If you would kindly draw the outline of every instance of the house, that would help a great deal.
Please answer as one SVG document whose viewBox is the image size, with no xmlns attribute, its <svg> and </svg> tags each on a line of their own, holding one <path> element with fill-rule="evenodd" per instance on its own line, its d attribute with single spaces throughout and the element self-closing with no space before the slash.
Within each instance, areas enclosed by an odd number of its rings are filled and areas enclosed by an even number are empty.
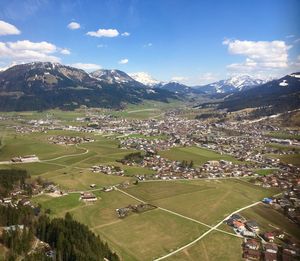
<svg viewBox="0 0 300 261">
<path fill-rule="evenodd" d="M 234 227 L 239 231 L 241 231 L 245 230 L 245 226 L 243 222 L 237 220 L 233 220 L 233 222 L 232 222 Z"/>
<path fill-rule="evenodd" d="M 255 250 L 258 250 L 260 246 L 260 244 L 257 240 L 253 239 L 246 239 L 244 243 L 244 248 Z"/>
<path fill-rule="evenodd" d="M 277 254 L 278 250 L 278 246 L 274 243 L 267 243 L 264 245 L 265 251 L 266 252 L 276 254 Z"/>
<path fill-rule="evenodd" d="M 268 204 L 272 204 L 273 200 L 270 198 L 264 198 L 262 201 L 263 203 Z"/>
<path fill-rule="evenodd" d="M 248 229 L 253 232 L 257 232 L 259 231 L 259 227 L 257 223 L 254 221 L 247 221 L 246 224 L 247 229 Z"/>
<path fill-rule="evenodd" d="M 24 229 L 24 225 L 13 225 L 11 226 L 4 227 L 2 228 L 6 231 L 15 231 L 16 229 L 23 230 Z"/>
<path fill-rule="evenodd" d="M 244 249 L 243 252 L 243 258 L 247 259 L 248 260 L 260 260 L 261 253 L 259 252 L 261 251 L 249 249 Z"/>
<path fill-rule="evenodd" d="M 92 202 L 97 201 L 97 197 L 92 193 L 86 192 L 82 193 L 81 194 L 81 195 L 80 199 L 86 202 Z"/>
<path fill-rule="evenodd" d="M 35 155 L 28 155 L 20 157 L 22 163 L 23 161 L 23 163 L 30 162 L 34 162 L 39 161 L 39 158 Z"/>
<path fill-rule="evenodd" d="M 282 255 L 282 260 L 285 261 L 292 261 L 297 260 L 297 252 L 295 250 L 286 248 L 284 250 L 283 248 Z M 298 257 L 299 259 L 299 256 Z"/>
<path fill-rule="evenodd" d="M 252 237 L 252 238 L 256 237 L 256 233 L 253 232 L 245 229 L 245 231 L 244 229 L 241 233 L 242 236 L 247 237 Z"/>
<path fill-rule="evenodd" d="M 127 216 L 131 210 L 129 210 L 131 209 L 126 207 L 124 208 L 120 208 L 116 209 L 116 212 L 119 218 L 122 218 Z"/>
<path fill-rule="evenodd" d="M 279 260 L 277 258 L 277 253 L 275 253 L 265 252 L 264 255 L 264 260 L 267 261 L 275 261 Z"/>
<path fill-rule="evenodd" d="M 267 241 L 269 242 L 273 242 L 275 238 L 275 235 L 271 232 L 267 232 L 263 234 L 263 238 Z"/>
</svg>

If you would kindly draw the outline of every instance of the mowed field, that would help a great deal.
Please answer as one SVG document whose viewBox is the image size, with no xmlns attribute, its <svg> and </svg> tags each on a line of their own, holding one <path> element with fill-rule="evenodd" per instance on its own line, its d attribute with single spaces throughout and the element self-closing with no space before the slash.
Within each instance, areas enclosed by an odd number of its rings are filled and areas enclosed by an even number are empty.
<svg viewBox="0 0 300 261">
<path fill-rule="evenodd" d="M 167 261 L 183 261 L 181 260 L 190 261 L 200 260 L 203 261 L 240 261 L 244 260 L 242 257 L 242 240 L 238 238 L 227 235 L 217 231 L 213 231 L 201 240 L 189 247 L 165 259 Z"/>
<path fill-rule="evenodd" d="M 211 150 L 197 147 L 176 147 L 169 150 L 161 151 L 159 154 L 163 157 L 170 159 L 170 160 L 181 161 L 185 160 L 189 162 L 192 160 L 193 161 L 195 165 L 201 165 L 210 160 L 221 160 L 221 159 L 234 162 L 237 163 L 238 161 L 233 157 L 229 155 L 222 155 Z"/>
<path fill-rule="evenodd" d="M 131 179 L 132 176 L 139 174 L 153 174 L 152 170 L 138 167 L 124 166 L 116 161 L 121 159 L 126 155 L 134 151 L 132 150 L 123 150 L 118 147 L 118 141 L 106 138 L 100 135 L 86 134 L 86 136 L 94 138 L 96 142 L 80 144 L 79 146 L 72 146 L 56 145 L 48 143 L 48 138 L 55 135 L 76 136 L 84 135 L 81 133 L 66 131 L 51 131 L 47 133 L 28 134 L 19 136 L 9 135 L 5 137 L 4 141 L 5 145 L 0 150 L 0 161 L 8 160 L 14 156 L 22 155 L 35 154 L 39 156 L 41 162 L 21 164 L 0 165 L 0 168 L 7 168 L 26 169 L 32 177 L 39 176 L 47 180 L 52 181 L 57 184 L 62 188 L 68 191 L 83 190 L 89 189 L 91 184 L 95 184 L 99 188 L 105 186 L 118 184 Z M 93 166 L 99 164 L 120 166 L 124 169 L 126 177 L 107 175 L 100 173 L 94 173 L 89 169 Z"/>
<path fill-rule="evenodd" d="M 158 182 L 141 182 L 124 190 L 129 194 L 163 208 L 153 210 L 138 214 L 133 213 L 123 219 L 119 219 L 116 214 L 115 209 L 139 202 L 135 199 L 118 191 L 106 192 L 98 191 L 94 192 L 98 199 L 95 203 L 89 204 L 79 201 L 79 193 L 70 194 L 59 198 L 55 198 L 44 195 L 36 197 L 35 201 L 41 204 L 44 209 L 51 209 L 51 216 L 62 216 L 69 211 L 75 219 L 87 225 L 109 243 L 112 248 L 125 260 L 151 260 L 167 254 L 191 242 L 209 229 L 207 227 L 175 214 L 177 213 L 192 218 L 210 225 L 217 223 L 230 213 L 238 209 L 276 193 L 276 191 L 257 187 L 244 181 L 236 180 L 196 180 L 194 181 L 171 182 L 164 181 Z M 218 232 L 213 232 L 194 245 L 178 253 L 167 260 L 218 260 L 223 256 L 227 256 L 229 260 L 240 260 L 241 254 L 240 239 Z M 172 213 L 165 211 L 164 208 L 176 212 Z M 218 248 L 218 254 L 213 253 Z"/>
<path fill-rule="evenodd" d="M 228 180 L 200 180 L 176 182 L 171 181 L 159 182 L 151 182 L 139 183 L 139 185 L 126 189 L 127 192 L 145 201 L 192 218 L 210 225 L 213 225 L 219 222 L 229 214 L 239 209 L 240 208 L 261 200 L 265 197 L 273 195 L 277 193 L 277 189 L 265 189 L 261 187 L 253 185 L 245 181 L 234 179 Z"/>
<path fill-rule="evenodd" d="M 113 249 L 115 249 L 124 260 L 152 260 L 156 257 L 166 254 L 180 246 L 185 245 L 207 230 L 206 227 L 196 223 L 158 209 L 153 210 L 138 214 L 133 213 L 123 219 L 119 219 L 116 214 L 115 209 L 138 203 L 135 199 L 129 197 L 118 191 L 106 192 L 95 191 L 94 193 L 98 199 L 95 203 L 84 203 L 79 200 L 79 194 L 76 193 L 56 198 L 44 195 L 40 196 L 34 198 L 35 202 L 40 203 L 44 209 L 50 209 L 51 216 L 64 216 L 66 212 L 70 212 L 74 218 L 90 227 L 94 232 L 98 234 L 108 242 Z"/>
</svg>

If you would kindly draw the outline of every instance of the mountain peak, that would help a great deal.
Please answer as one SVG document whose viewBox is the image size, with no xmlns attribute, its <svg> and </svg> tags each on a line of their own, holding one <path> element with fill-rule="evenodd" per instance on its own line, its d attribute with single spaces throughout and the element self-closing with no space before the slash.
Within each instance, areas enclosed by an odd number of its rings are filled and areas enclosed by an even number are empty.
<svg viewBox="0 0 300 261">
<path fill-rule="evenodd" d="M 135 82 L 135 80 L 127 74 L 125 72 L 115 69 L 110 69 L 112 70 L 106 69 L 100 69 L 95 71 L 90 74 L 92 77 L 97 79 L 111 84 L 114 83 L 126 83 Z"/>
<path fill-rule="evenodd" d="M 236 75 L 227 79 L 218 81 L 204 86 L 199 86 L 198 89 L 210 94 L 215 93 L 230 93 L 239 91 L 243 91 L 249 89 L 267 82 L 268 80 L 264 80 L 252 77 L 253 76 L 247 75 Z"/>
<path fill-rule="evenodd" d="M 128 75 L 134 79 L 134 80 L 139 82 L 147 86 L 152 86 L 156 85 L 160 83 L 161 82 L 155 79 L 149 74 L 145 72 L 137 72 L 135 73 L 131 73 Z"/>
</svg>

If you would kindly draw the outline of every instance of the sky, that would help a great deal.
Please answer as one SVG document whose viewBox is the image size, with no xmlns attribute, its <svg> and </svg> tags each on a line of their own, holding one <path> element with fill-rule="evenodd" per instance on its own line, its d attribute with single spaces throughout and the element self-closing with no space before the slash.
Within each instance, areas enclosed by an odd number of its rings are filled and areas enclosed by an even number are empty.
<svg viewBox="0 0 300 261">
<path fill-rule="evenodd" d="M 246 74 L 261 78 L 279 77 L 292 72 L 300 71 L 300 1 L 295 0 L 150 0 L 0 0 L 0 68 L 4 69 L 16 64 L 37 61 L 47 61 L 56 62 L 80 68 L 89 72 L 100 68 L 111 69 L 119 69 L 128 73 L 143 73 L 162 81 L 174 80 L 190 85 L 201 85 L 229 77 L 233 75 Z"/>
</svg>

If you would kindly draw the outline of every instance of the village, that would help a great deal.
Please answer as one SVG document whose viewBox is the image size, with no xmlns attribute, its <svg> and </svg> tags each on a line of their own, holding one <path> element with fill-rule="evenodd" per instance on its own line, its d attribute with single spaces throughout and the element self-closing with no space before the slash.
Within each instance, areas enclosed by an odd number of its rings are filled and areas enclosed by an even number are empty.
<svg viewBox="0 0 300 261">
<path fill-rule="evenodd" d="M 102 135 L 110 139 L 116 139 L 121 150 L 134 150 L 138 152 L 130 153 L 123 159 L 119 161 L 117 166 L 97 163 L 89 167 L 90 175 L 100 174 L 125 177 L 127 172 L 121 166 L 133 166 L 150 169 L 155 174 L 138 174 L 134 176 L 137 182 L 156 180 L 166 181 L 202 179 L 244 179 L 255 185 L 265 188 L 278 188 L 281 192 L 278 196 L 262 199 L 262 202 L 284 215 L 292 222 L 300 225 L 300 171 L 299 167 L 282 162 L 276 155 L 293 155 L 300 152 L 296 149 L 299 144 L 298 140 L 274 138 L 268 135 L 268 131 L 280 131 L 279 127 L 255 123 L 235 122 L 211 123 L 193 119 L 180 118 L 176 112 L 169 112 L 164 119 L 132 120 L 116 118 L 110 115 L 95 115 L 84 118 L 77 118 L 80 126 L 63 125 L 61 121 L 53 120 L 28 121 L 24 124 L 14 126 L 16 133 L 24 134 L 35 132 L 41 132 L 46 133 L 53 130 L 67 131 L 76 133 L 70 136 L 60 135 L 51 135 L 48 139 L 49 143 L 61 145 L 75 145 L 84 143 L 95 142 L 93 138 L 75 135 L 78 133 L 88 133 Z M 276 229 L 260 234 L 259 225 L 255 220 L 246 220 L 242 215 L 234 214 L 225 223 L 232 228 L 234 232 L 243 237 L 243 257 L 248 260 L 293 260 L 299 257 L 299 245 Z M 200 165 L 190 160 L 172 160 L 159 154 L 163 151 L 167 151 L 173 148 L 192 147 L 210 150 L 221 155 L 230 155 L 235 161 L 222 159 L 216 160 L 209 160 Z M 15 188 L 9 197 L 0 198 L 0 204 L 15 207 L 19 205 L 30 206 L 38 212 L 42 210 L 31 201 L 31 195 L 26 194 L 21 188 Z M 60 197 L 68 194 L 68 191 L 61 190 L 56 184 L 45 181 L 31 183 L 32 196 L 46 194 L 55 197 Z M 121 184 L 101 188 L 95 184 L 90 184 L 90 189 L 82 190 L 78 200 L 92 205 L 99 200 L 93 190 L 100 190 L 104 192 L 110 192 Z M 119 206 L 115 211 L 115 215 L 120 218 L 124 218 L 133 213 L 140 213 L 157 208 L 147 203 L 138 205 Z M 40 162 L 39 158 L 35 155 L 14 156 L 11 160 L 11 164 L 20 163 Z M 266 175 L 261 175 L 258 170 L 271 170 L 275 171 Z M 129 182 L 126 186 L 132 186 Z M 23 118 L 18 120 L 24 122 Z"/>
</svg>

